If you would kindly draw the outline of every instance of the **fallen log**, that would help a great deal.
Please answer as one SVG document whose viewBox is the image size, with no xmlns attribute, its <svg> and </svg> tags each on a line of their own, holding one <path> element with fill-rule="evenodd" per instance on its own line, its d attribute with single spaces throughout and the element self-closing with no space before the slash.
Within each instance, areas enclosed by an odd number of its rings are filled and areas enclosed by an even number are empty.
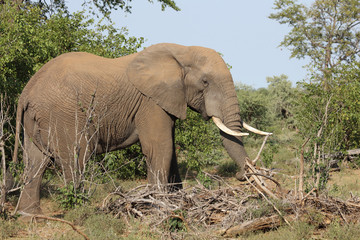
<svg viewBox="0 0 360 240">
<path fill-rule="evenodd" d="M 264 217 L 244 222 L 240 224 L 229 228 L 220 232 L 220 235 L 224 237 L 236 237 L 237 235 L 241 235 L 249 232 L 253 232 L 255 231 L 272 229 L 278 227 L 284 223 L 285 223 L 282 218 L 278 215 L 273 215 L 269 217 Z M 286 216 L 287 221 L 293 221 L 296 219 L 294 214 Z"/>
</svg>

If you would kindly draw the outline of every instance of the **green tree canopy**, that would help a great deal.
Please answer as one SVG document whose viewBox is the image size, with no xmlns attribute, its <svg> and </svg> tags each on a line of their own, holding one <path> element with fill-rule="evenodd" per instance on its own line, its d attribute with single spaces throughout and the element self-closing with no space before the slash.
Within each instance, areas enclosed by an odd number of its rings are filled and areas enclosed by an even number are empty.
<svg viewBox="0 0 360 240">
<path fill-rule="evenodd" d="M 98 10 L 98 11 L 104 15 L 107 15 L 113 11 L 121 10 L 128 13 L 131 13 L 133 0 L 79 0 L 83 2 L 83 6 L 90 8 L 95 7 L 90 12 L 95 13 L 94 9 Z M 32 1 L 24 0 L 13 0 L 11 1 L 19 3 L 23 2 L 40 7 L 46 15 L 51 15 L 55 14 L 59 11 L 64 11 L 68 13 L 67 8 L 67 1 L 63 0 L 36 0 Z M 180 9 L 173 0 L 156 0 L 161 4 L 161 8 L 163 11 L 168 7 L 176 11 L 180 11 Z M 153 3 L 153 0 L 148 0 L 148 2 Z"/>
<path fill-rule="evenodd" d="M 359 146 L 360 140 L 359 128 L 360 118 L 360 103 L 358 99 L 360 77 L 359 61 L 360 45 L 360 0 L 315 0 L 309 5 L 301 4 L 294 0 L 276 0 L 275 5 L 276 13 L 271 14 L 270 18 L 277 20 L 280 24 L 286 24 L 290 27 L 290 31 L 279 45 L 289 48 L 291 52 L 291 57 L 302 58 L 308 57 L 311 61 L 308 66 L 310 81 L 300 83 L 301 88 L 296 103 L 295 117 L 298 128 L 303 136 L 310 139 L 310 143 L 313 147 L 309 153 L 307 159 L 312 165 L 311 171 L 313 178 L 313 186 L 320 188 L 326 183 L 329 168 L 328 159 L 324 158 L 325 154 L 348 150 Z"/>
<path fill-rule="evenodd" d="M 310 65 L 311 69 L 319 74 L 314 80 L 321 81 L 324 88 L 330 88 L 334 72 L 344 63 L 348 63 L 359 59 L 360 45 L 360 0 L 316 0 L 309 6 L 299 3 L 295 0 L 276 0 L 274 8 L 277 12 L 270 15 L 270 18 L 276 20 L 281 24 L 285 24 L 289 26 L 291 30 L 284 38 L 280 45 L 289 48 L 291 52 L 291 57 L 302 58 L 308 57 L 311 61 Z"/>
<path fill-rule="evenodd" d="M 295 96 L 295 88 L 293 88 L 291 82 L 286 75 L 283 74 L 279 76 L 267 77 L 266 79 L 268 84 L 268 88 L 269 94 L 272 99 L 270 108 L 277 118 L 284 118 L 286 119 L 292 116 L 292 107 Z"/>
</svg>

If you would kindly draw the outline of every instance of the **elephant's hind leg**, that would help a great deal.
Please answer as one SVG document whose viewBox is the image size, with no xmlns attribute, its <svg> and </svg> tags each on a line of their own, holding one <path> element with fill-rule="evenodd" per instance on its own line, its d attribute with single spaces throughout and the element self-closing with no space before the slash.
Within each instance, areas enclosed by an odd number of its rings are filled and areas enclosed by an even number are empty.
<svg viewBox="0 0 360 240">
<path fill-rule="evenodd" d="M 49 162 L 49 157 L 45 155 L 40 151 L 26 134 L 24 134 L 24 146 L 25 178 L 25 184 L 24 188 L 21 193 L 18 204 L 18 213 L 26 215 L 26 213 L 31 214 L 41 214 L 42 212 L 40 206 L 40 187 L 43 174 Z"/>
</svg>

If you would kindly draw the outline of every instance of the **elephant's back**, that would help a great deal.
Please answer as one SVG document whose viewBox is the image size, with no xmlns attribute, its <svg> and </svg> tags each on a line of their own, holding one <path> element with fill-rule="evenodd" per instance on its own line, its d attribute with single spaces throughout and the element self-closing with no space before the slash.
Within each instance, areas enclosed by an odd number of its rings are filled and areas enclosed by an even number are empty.
<svg viewBox="0 0 360 240">
<path fill-rule="evenodd" d="M 60 90 L 63 91 L 69 88 L 76 88 L 89 87 L 93 85 L 101 86 L 107 83 L 114 84 L 115 80 L 118 76 L 116 67 L 113 63 L 113 59 L 102 58 L 92 54 L 79 52 L 80 53 L 69 53 L 61 55 L 58 57 L 53 59 L 44 65 L 30 80 L 24 89 L 25 92 L 37 92 L 35 93 Z"/>
<path fill-rule="evenodd" d="M 53 59 L 44 65 L 30 80 L 24 89 L 21 97 L 36 104 L 46 109 L 51 110 L 54 105 L 60 105 L 64 108 L 69 107 L 75 107 L 72 105 L 79 103 L 81 98 L 84 104 L 90 101 L 93 95 L 102 96 L 106 95 L 118 85 L 122 75 L 121 69 L 127 66 L 116 66 L 113 59 L 102 58 L 92 54 L 86 53 L 67 53 Z"/>
<path fill-rule="evenodd" d="M 122 76 L 121 68 L 125 68 L 126 63 L 122 66 L 121 61 L 116 62 L 116 67 L 114 60 L 100 57 L 87 53 L 67 53 L 53 59 L 43 66 L 30 80 L 24 89 L 20 97 L 19 102 L 24 106 L 25 114 L 36 121 L 42 128 L 49 128 L 49 121 L 53 120 L 60 121 L 69 126 L 74 124 L 75 116 L 80 120 L 86 118 L 86 110 L 96 105 L 97 110 L 105 111 L 106 107 L 111 99 L 108 97 L 121 85 L 127 85 Z"/>
</svg>

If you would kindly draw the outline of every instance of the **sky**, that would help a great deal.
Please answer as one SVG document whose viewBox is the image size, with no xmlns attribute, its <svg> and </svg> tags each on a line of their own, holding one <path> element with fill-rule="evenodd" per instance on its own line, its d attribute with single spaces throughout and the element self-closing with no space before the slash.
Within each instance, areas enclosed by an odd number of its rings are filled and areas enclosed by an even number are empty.
<svg viewBox="0 0 360 240">
<path fill-rule="evenodd" d="M 285 73 L 293 84 L 306 78 L 306 70 L 302 67 L 308 62 L 304 60 L 290 59 L 290 52 L 286 49 L 278 47 L 283 38 L 290 30 L 287 26 L 281 25 L 276 21 L 268 18 L 273 11 L 273 0 L 254 0 L 250 1 L 240 0 L 228 0 L 224 1 L 214 0 L 177 0 L 176 3 L 182 10 L 177 12 L 169 8 L 161 12 L 161 5 L 155 0 L 153 5 L 145 0 L 131 1 L 132 13 L 125 13 L 120 10 L 112 12 L 111 18 L 117 27 L 127 27 L 129 31 L 129 36 L 142 37 L 146 39 L 144 47 L 163 42 L 174 43 L 190 46 L 202 46 L 214 49 L 222 54 L 225 61 L 232 66 L 231 72 L 236 86 L 240 83 L 256 88 L 267 87 L 266 77 L 278 76 Z M 81 1 L 69 1 L 70 10 L 80 10 Z"/>
</svg>

